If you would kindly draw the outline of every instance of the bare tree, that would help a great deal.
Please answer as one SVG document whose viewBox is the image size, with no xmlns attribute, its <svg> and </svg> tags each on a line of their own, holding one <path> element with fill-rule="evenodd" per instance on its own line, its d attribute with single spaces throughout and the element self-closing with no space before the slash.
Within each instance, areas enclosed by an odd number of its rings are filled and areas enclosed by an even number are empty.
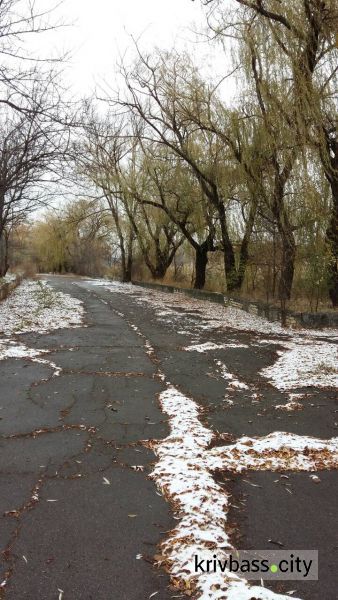
<svg viewBox="0 0 338 600">
<path fill-rule="evenodd" d="M 54 16 L 56 8 L 60 6 L 61 2 L 47 9 L 40 8 L 37 2 L 29 0 L 0 0 L 0 54 L 2 58 L 0 68 L 0 104 L 4 104 L 16 111 L 22 113 L 36 113 L 37 108 L 46 113 L 47 107 L 50 112 L 55 108 L 54 104 L 49 105 L 45 102 L 39 106 L 36 102 L 34 89 L 38 81 L 41 85 L 47 79 L 51 85 L 51 73 L 54 69 L 53 64 L 64 63 L 65 56 L 54 57 L 42 56 L 38 57 L 27 51 L 27 42 L 34 35 L 42 35 L 46 32 L 57 29 L 64 24 L 60 21 L 56 21 Z"/>
<path fill-rule="evenodd" d="M 42 118 L 39 108 L 28 113 L 14 111 L 6 105 L 0 113 L 0 246 L 2 250 L 0 256 L 0 275 L 4 275 L 8 268 L 7 254 L 8 234 L 13 225 L 23 221 L 27 215 L 47 200 L 54 185 L 59 180 L 60 162 L 64 155 L 67 139 L 63 126 L 47 117 Z M 45 85 L 34 90 L 34 97 L 37 105 L 43 105 L 46 89 Z"/>
<path fill-rule="evenodd" d="M 92 107 L 87 102 L 82 118 L 83 133 L 75 143 L 73 155 L 76 176 L 81 176 L 85 182 L 90 182 L 94 187 L 94 191 L 99 191 L 100 196 L 104 198 L 111 214 L 117 235 L 121 262 L 122 279 L 125 283 L 131 281 L 132 275 L 133 254 L 135 238 L 135 232 L 124 205 L 122 191 L 119 176 L 119 166 L 121 162 L 126 160 L 131 148 L 131 143 L 129 137 L 124 130 L 124 121 L 120 119 L 100 118 Z M 129 206 L 132 215 L 137 208 Z"/>
</svg>

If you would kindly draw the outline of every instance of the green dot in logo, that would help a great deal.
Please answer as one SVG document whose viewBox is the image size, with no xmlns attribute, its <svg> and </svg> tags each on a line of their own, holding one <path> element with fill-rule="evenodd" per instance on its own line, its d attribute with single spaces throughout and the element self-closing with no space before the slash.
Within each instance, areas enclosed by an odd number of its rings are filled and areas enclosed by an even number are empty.
<svg viewBox="0 0 338 600">
<path fill-rule="evenodd" d="M 276 573 L 278 570 L 278 566 L 276 564 L 272 564 L 274 565 L 271 565 L 270 570 L 272 573 Z"/>
</svg>

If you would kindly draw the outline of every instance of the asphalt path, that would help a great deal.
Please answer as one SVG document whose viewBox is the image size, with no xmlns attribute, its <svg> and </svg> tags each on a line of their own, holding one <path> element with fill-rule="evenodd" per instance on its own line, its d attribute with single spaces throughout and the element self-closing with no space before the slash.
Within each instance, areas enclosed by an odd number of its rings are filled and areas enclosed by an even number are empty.
<svg viewBox="0 0 338 600">
<path fill-rule="evenodd" d="M 114 293 L 84 280 L 67 277 L 50 277 L 49 284 L 82 300 L 86 310 L 86 327 L 59 330 L 48 334 L 27 334 L 20 336 L 28 347 L 49 350 L 48 359 L 62 369 L 59 377 L 53 377 L 50 367 L 25 360 L 11 359 L 0 362 L 0 434 L 0 543 L 1 547 L 0 580 L 8 579 L 8 583 L 0 592 L 1 600 L 141 600 L 151 597 L 160 600 L 180 597 L 177 591 L 170 587 L 168 576 L 152 564 L 157 545 L 175 524 L 168 505 L 147 476 L 156 457 L 140 443 L 147 439 L 161 439 L 169 433 L 166 417 L 159 409 L 157 398 L 165 386 L 156 375 L 158 364 L 168 380 L 207 409 L 205 421 L 211 429 L 229 434 L 235 439 L 243 435 L 264 435 L 277 430 L 325 438 L 337 436 L 337 400 L 331 390 L 310 390 L 311 400 L 304 410 L 291 413 L 276 411 L 275 406 L 284 402 L 286 398 L 257 373 L 274 362 L 278 346 L 276 342 L 253 347 L 252 342 L 259 334 L 235 331 L 200 331 L 200 342 L 232 342 L 246 346 L 220 349 L 207 354 L 183 351 L 195 336 L 188 331 L 191 323 L 198 328 L 199 314 L 182 308 L 179 333 L 171 320 L 158 319 L 151 305 L 137 303 L 141 289 L 134 295 Z M 338 478 L 336 472 L 320 473 L 320 484 L 314 484 L 307 473 L 287 473 L 289 479 L 276 483 L 276 473 L 250 473 L 240 476 L 220 475 L 220 481 L 232 491 L 233 503 L 230 516 L 237 548 L 275 549 L 268 540 L 279 540 L 286 549 L 319 549 L 319 582 L 286 582 L 266 585 L 277 591 L 295 590 L 303 600 L 338 600 L 338 554 L 337 521 Z M 215 370 L 215 359 L 220 360 L 242 381 L 259 391 L 259 406 L 252 402 L 252 395 L 240 389 L 232 393 L 233 405 L 224 403 L 224 383 Z M 150 355 L 145 345 L 145 338 L 153 345 L 156 355 Z M 169 294 L 166 309 L 170 311 Z M 146 337 L 139 336 L 134 326 Z"/>
</svg>

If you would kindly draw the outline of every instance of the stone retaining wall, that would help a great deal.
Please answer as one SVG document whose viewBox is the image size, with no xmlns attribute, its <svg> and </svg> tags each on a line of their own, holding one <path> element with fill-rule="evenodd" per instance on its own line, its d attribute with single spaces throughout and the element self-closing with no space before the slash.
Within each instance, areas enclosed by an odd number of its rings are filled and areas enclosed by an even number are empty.
<svg viewBox="0 0 338 600">
<path fill-rule="evenodd" d="M 180 288 L 178 287 L 146 282 L 132 281 L 132 284 L 149 289 L 153 289 L 165 292 L 171 293 L 178 292 L 195 298 L 209 301 L 225 305 L 224 304 L 224 298 L 223 294 L 187 288 Z"/>
<path fill-rule="evenodd" d="M 133 281 L 133 284 L 146 288 L 153 289 L 169 293 L 179 292 L 198 299 L 205 300 L 244 310 L 251 314 L 263 317 L 272 322 L 281 322 L 282 318 L 282 312 L 280 308 L 261 302 L 247 300 L 235 297 L 207 291 L 191 289 L 153 283 Z M 338 328 L 338 312 L 316 313 L 286 311 L 286 322 L 288 326 L 300 326 L 308 328 L 324 328 L 329 327 L 334 328 Z"/>
</svg>

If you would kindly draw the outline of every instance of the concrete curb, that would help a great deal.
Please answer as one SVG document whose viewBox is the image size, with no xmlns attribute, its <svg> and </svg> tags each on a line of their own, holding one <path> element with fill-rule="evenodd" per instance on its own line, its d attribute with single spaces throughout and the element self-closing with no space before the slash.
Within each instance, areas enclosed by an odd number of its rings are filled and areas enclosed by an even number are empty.
<svg viewBox="0 0 338 600">
<path fill-rule="evenodd" d="M 325 328 L 338 328 L 338 313 L 319 313 L 297 312 L 287 310 L 286 313 L 286 324 L 289 326 L 301 325 L 302 327 L 318 329 Z M 242 309 L 249 313 L 263 317 L 272 322 L 281 322 L 282 316 L 282 312 L 280 308 L 261 302 L 255 302 L 229 296 L 225 296 L 225 304 L 233 307 Z"/>
<path fill-rule="evenodd" d="M 216 303 L 224 305 L 224 298 L 223 294 L 205 291 L 186 288 L 181 288 L 173 286 L 151 283 L 146 282 L 132 281 L 132 284 L 142 287 L 150 289 L 154 289 L 160 291 L 170 293 L 179 292 L 191 297 Z"/>
<path fill-rule="evenodd" d="M 271 322 L 281 322 L 282 318 L 282 312 L 280 308 L 262 302 L 245 300 L 240 298 L 202 290 L 198 290 L 186 288 L 180 288 L 173 286 L 137 281 L 132 281 L 133 285 L 169 293 L 179 292 L 194 298 L 240 309 L 257 316 L 261 316 Z M 338 312 L 326 313 L 314 313 L 286 311 L 286 322 L 287 326 L 299 326 L 316 329 L 327 328 L 338 328 Z"/>
</svg>

